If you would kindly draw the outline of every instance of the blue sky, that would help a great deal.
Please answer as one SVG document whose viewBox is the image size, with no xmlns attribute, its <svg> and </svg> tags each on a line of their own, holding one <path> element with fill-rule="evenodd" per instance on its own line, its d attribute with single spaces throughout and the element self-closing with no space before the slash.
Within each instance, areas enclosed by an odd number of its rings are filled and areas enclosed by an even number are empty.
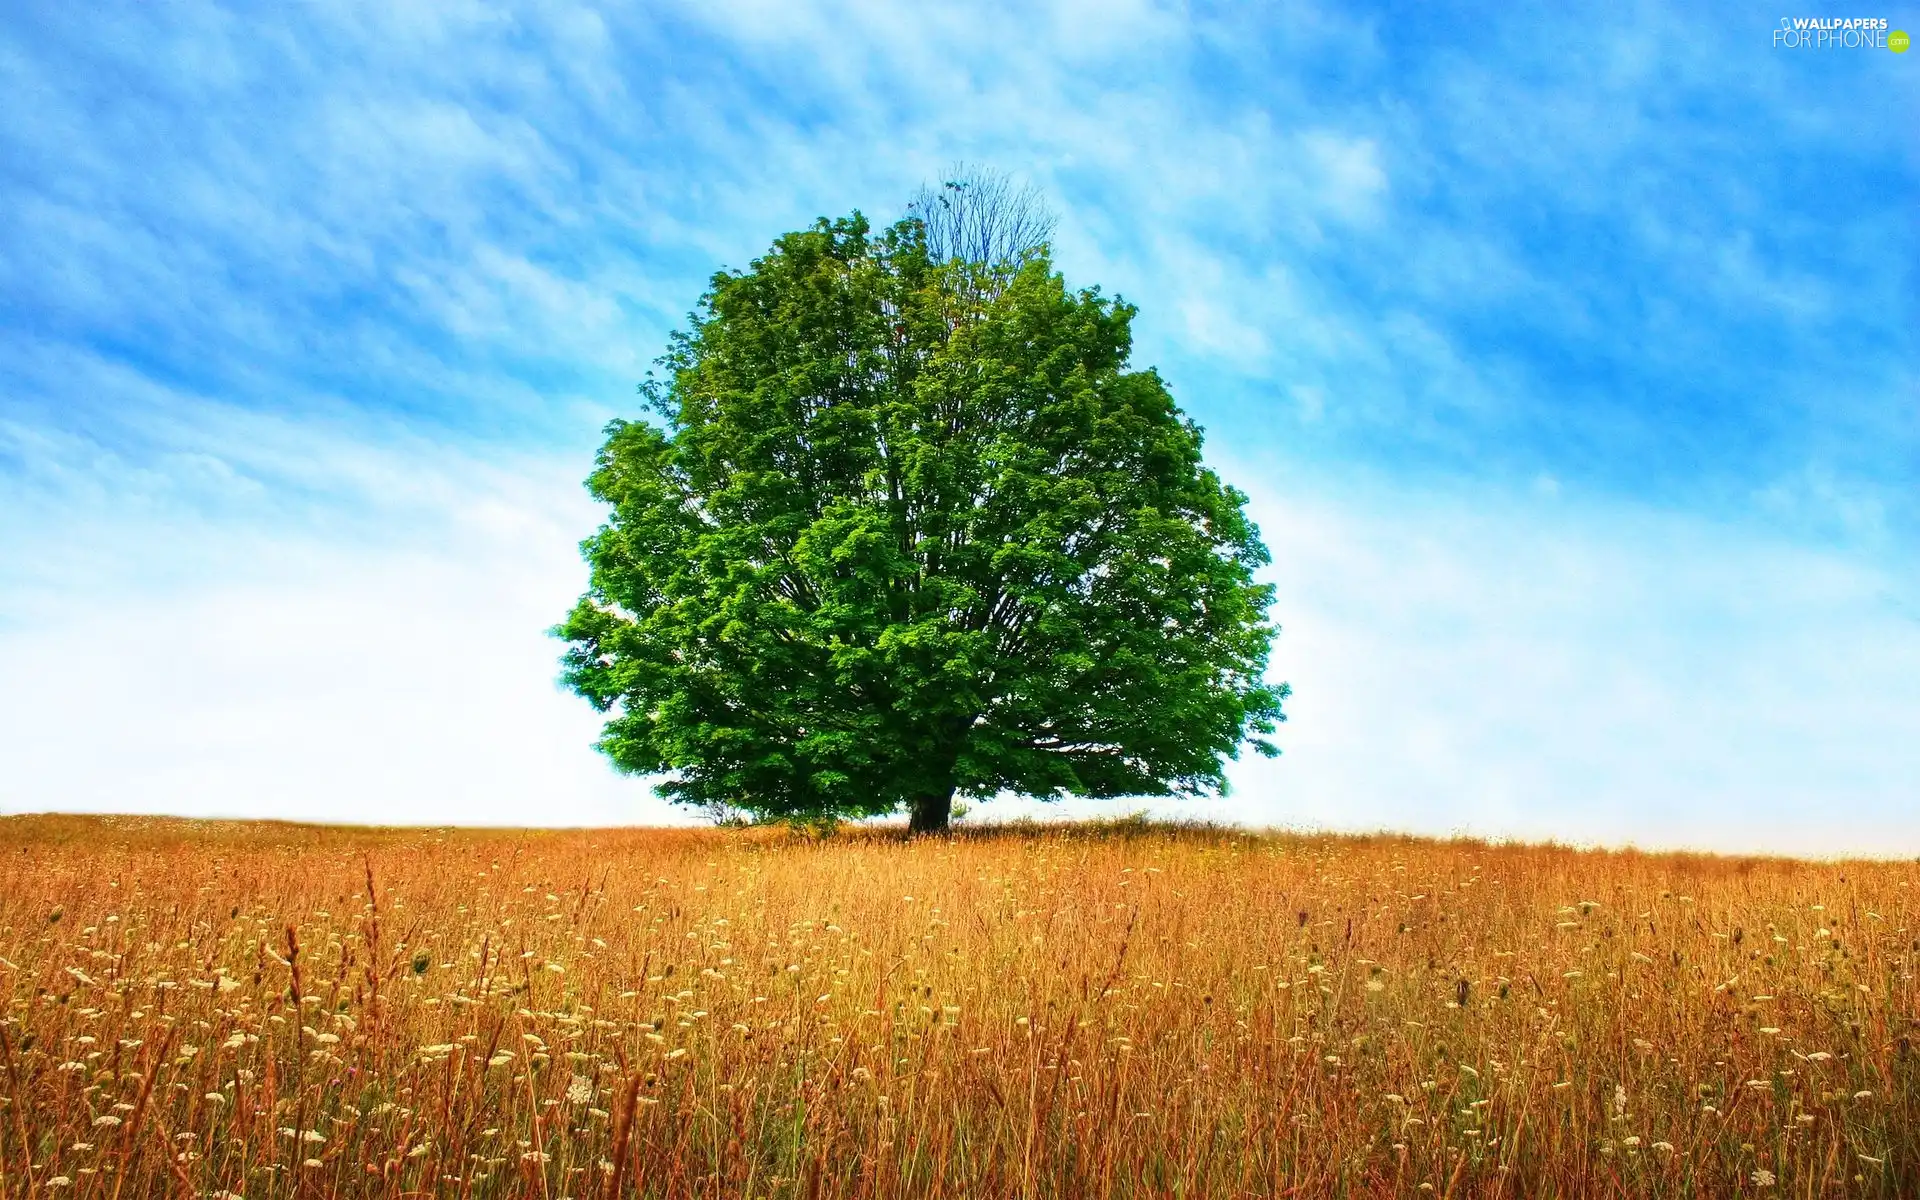
<svg viewBox="0 0 1920 1200">
<path fill-rule="evenodd" d="M 1277 824 L 1711 847 L 1920 853 L 1920 571 L 1920 54 L 1773 47 L 1779 16 L 1744 5 L 1437 6 L 658 3 L 643 6 L 27 4 L 0 19 L 0 508 L 0 811 L 103 809 L 434 822 L 598 822 L 675 816 L 593 755 L 594 714 L 552 686 L 557 646 L 542 635 L 584 583 L 574 546 L 599 517 L 578 486 L 606 419 L 635 409 L 634 387 L 715 268 L 744 265 L 779 232 L 856 208 L 884 220 L 958 159 L 999 168 L 1041 188 L 1061 214 L 1055 260 L 1068 277 L 1138 303 L 1136 351 L 1209 431 L 1212 460 L 1254 498 L 1280 594 L 1275 673 L 1296 687 L 1280 761 L 1244 764 L 1233 797 L 1165 811 Z M 1876 17 L 1920 29 L 1920 9 L 1803 14 Z"/>
</svg>

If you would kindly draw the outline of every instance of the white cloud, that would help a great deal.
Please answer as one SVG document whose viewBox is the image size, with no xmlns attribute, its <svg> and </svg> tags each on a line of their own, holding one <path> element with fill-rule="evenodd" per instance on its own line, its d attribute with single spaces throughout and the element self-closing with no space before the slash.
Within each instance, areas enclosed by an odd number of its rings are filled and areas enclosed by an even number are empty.
<svg viewBox="0 0 1920 1200">
<path fill-rule="evenodd" d="M 439 473 L 446 509 L 433 521 L 413 520 L 413 536 L 380 544 L 162 524 L 143 531 L 175 551 L 193 555 L 196 536 L 228 540 L 211 578 L 165 588 L 73 586 L 54 615 L 0 633 L 0 677 L 19 682 L 0 693 L 0 809 L 161 812 L 366 822 L 551 825 L 661 822 L 686 818 L 650 796 L 642 782 L 616 776 L 591 748 L 599 719 L 583 701 L 556 689 L 558 644 L 543 632 L 563 615 L 585 582 L 574 546 L 598 517 L 584 497 L 569 503 L 560 483 L 578 464 L 566 463 L 508 480 L 496 472 Z"/>
<path fill-rule="evenodd" d="M 1301 136 L 1300 141 L 1307 160 L 1314 168 L 1327 206 L 1337 214 L 1354 220 L 1369 221 L 1379 218 L 1380 197 L 1388 188 L 1388 176 L 1380 160 L 1379 146 L 1372 138 L 1346 137 L 1334 132 L 1312 131 Z"/>
</svg>

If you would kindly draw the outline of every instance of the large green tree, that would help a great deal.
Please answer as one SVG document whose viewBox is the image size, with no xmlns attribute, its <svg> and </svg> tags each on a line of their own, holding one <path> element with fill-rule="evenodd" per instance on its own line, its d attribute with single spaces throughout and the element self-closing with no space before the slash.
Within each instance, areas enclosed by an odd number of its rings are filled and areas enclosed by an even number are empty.
<svg viewBox="0 0 1920 1200">
<path fill-rule="evenodd" d="M 1041 247 L 1018 247 L 993 261 L 932 258 L 926 221 L 910 218 L 876 235 L 859 214 L 784 236 L 746 271 L 721 272 L 643 390 L 656 420 L 613 421 L 587 486 L 612 516 L 585 544 L 591 586 L 563 624 L 565 682 L 609 716 L 599 746 L 622 770 L 670 775 L 661 791 L 679 802 L 744 809 L 764 818 L 804 819 L 909 812 L 915 831 L 944 829 L 956 794 L 1109 797 L 1223 791 L 1222 763 L 1248 741 L 1266 755 L 1288 688 L 1266 682 L 1271 588 L 1253 581 L 1267 554 L 1237 492 L 1202 464 L 1202 437 L 1153 370 L 1129 369 L 1131 307 L 1094 290 L 1070 291 Z"/>
</svg>

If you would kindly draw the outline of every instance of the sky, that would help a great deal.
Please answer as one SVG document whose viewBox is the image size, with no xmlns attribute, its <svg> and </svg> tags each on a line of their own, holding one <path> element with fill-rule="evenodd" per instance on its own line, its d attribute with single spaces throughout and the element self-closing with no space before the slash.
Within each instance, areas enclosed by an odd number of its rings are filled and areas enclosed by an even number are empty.
<svg viewBox="0 0 1920 1200">
<path fill-rule="evenodd" d="M 1783 14 L 1739 4 L 1433 5 L 689 1 L 613 7 L 396 2 L 247 6 L 23 0 L 0 16 L 0 629 L 0 812 L 120 811 L 431 824 L 591 824 L 693 821 L 596 756 L 597 714 L 555 684 L 560 644 L 546 636 L 586 583 L 576 544 L 604 517 L 580 487 L 607 420 L 639 411 L 635 387 L 718 269 L 744 267 L 781 232 L 857 209 L 882 222 L 964 160 L 1036 186 L 1060 216 L 1053 257 L 1066 278 L 1138 304 L 1134 364 L 1155 367 L 1208 435 L 1208 460 L 1245 492 L 1274 557 L 1275 677 L 1293 685 L 1279 759 L 1236 763 L 1224 798 L 1041 805 L 999 797 L 968 818 L 1134 811 L 1271 826 L 1760 851 L 1920 855 L 1920 71 L 1920 52 L 1775 44 Z M 1787 11 L 1786 16 L 1877 17 L 1920 32 L 1920 9 Z"/>
</svg>

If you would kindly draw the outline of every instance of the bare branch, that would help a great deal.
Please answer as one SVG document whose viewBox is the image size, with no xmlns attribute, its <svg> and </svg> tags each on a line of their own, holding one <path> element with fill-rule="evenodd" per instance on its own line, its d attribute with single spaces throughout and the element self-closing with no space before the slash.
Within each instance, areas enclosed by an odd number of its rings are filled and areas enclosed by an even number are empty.
<svg viewBox="0 0 1920 1200">
<path fill-rule="evenodd" d="M 1044 250 L 1057 225 L 1057 219 L 1037 188 L 1030 185 L 1017 186 L 1008 175 L 958 162 L 940 186 L 922 185 L 908 206 L 908 213 L 925 225 L 929 257 L 940 263 L 958 260 L 999 272 L 1019 268 Z"/>
</svg>

